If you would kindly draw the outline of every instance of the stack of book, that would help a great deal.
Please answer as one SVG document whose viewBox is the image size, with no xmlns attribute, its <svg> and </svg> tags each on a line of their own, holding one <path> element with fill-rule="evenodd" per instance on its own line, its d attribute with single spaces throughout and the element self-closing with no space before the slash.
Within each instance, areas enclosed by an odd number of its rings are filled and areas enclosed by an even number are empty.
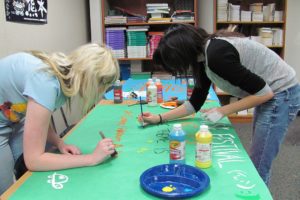
<svg viewBox="0 0 300 200">
<path fill-rule="evenodd" d="M 275 5 L 275 3 L 272 3 L 268 4 L 264 6 L 263 7 L 263 21 L 274 21 Z"/>
<path fill-rule="evenodd" d="M 252 11 L 252 21 L 260 22 L 263 21 L 263 3 L 252 3 L 254 4 L 250 4 L 250 11 Z"/>
<path fill-rule="evenodd" d="M 218 1 L 217 2 L 217 11 L 218 15 L 217 16 L 217 20 L 218 22 L 227 21 L 228 19 L 228 14 L 227 10 L 228 4 L 228 0 L 220 0 Z"/>
<path fill-rule="evenodd" d="M 128 16 L 127 18 L 127 22 L 130 23 L 141 23 L 146 22 L 146 18 L 145 17 L 135 16 Z"/>
<path fill-rule="evenodd" d="M 150 26 L 129 26 L 127 30 L 127 52 L 128 58 L 146 58 L 147 56 L 147 39 L 146 32 L 148 31 L 149 27 Z"/>
<path fill-rule="evenodd" d="M 117 58 L 125 58 L 126 56 L 126 49 L 125 36 L 125 32 L 126 28 L 124 27 L 109 27 L 111 28 L 106 28 L 105 33 L 106 31 L 106 45 L 110 47 L 112 49 L 113 55 Z"/>
<path fill-rule="evenodd" d="M 272 41 L 273 45 L 275 45 L 279 46 L 283 45 L 283 30 L 280 28 L 272 28 L 273 36 L 273 43 Z"/>
<path fill-rule="evenodd" d="M 247 21 L 245 22 L 251 21 L 252 12 L 251 11 L 241 10 L 241 21 Z"/>
<path fill-rule="evenodd" d="M 158 46 L 159 42 L 161 39 L 164 33 L 162 32 L 150 32 L 147 34 L 151 37 L 150 38 L 149 42 L 150 48 L 149 56 L 152 58 L 154 52 Z"/>
<path fill-rule="evenodd" d="M 125 16 L 106 16 L 104 22 L 106 24 L 126 24 L 127 22 L 127 17 Z"/>
<path fill-rule="evenodd" d="M 190 10 L 178 10 L 174 11 L 174 12 L 171 17 L 173 23 L 174 22 L 193 22 L 194 20 L 194 13 Z"/>
<path fill-rule="evenodd" d="M 161 22 L 170 22 L 171 18 L 169 16 L 170 9 L 168 5 L 168 3 L 150 3 L 146 4 L 147 9 L 147 13 L 149 16 L 148 22 L 150 23 Z"/>
<path fill-rule="evenodd" d="M 230 3 L 229 6 L 229 11 L 228 9 L 229 13 L 228 15 L 229 17 L 229 21 L 240 21 L 240 5 L 234 5 Z"/>
</svg>

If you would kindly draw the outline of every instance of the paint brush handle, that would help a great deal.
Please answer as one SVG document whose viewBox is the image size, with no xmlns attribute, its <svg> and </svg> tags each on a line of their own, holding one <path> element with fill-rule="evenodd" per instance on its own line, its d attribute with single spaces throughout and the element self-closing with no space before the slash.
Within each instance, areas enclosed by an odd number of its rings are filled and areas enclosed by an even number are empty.
<svg viewBox="0 0 300 200">
<path fill-rule="evenodd" d="M 143 117 L 143 109 L 141 96 L 139 97 L 140 101 L 140 106 L 141 112 L 142 122 L 142 126 L 144 129 L 145 122 L 144 124 Z"/>
<path fill-rule="evenodd" d="M 111 157 L 115 157 L 118 153 L 115 148 L 114 151 L 111 155 Z M 99 133 L 103 140 L 104 139 L 106 138 L 103 132 L 101 131 L 99 131 Z"/>
</svg>

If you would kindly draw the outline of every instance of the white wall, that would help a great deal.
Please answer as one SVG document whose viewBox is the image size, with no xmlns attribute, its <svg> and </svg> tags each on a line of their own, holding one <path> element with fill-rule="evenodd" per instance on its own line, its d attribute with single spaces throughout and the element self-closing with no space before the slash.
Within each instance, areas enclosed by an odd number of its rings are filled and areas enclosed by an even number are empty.
<svg viewBox="0 0 300 200">
<path fill-rule="evenodd" d="M 285 59 L 288 64 L 289 64 L 296 70 L 298 79 L 300 80 L 300 26 L 299 24 L 300 14 L 299 10 L 300 6 L 300 1 L 298 0 L 288 0 L 287 13 L 286 34 L 286 40 L 285 38 L 286 44 Z"/>
<path fill-rule="evenodd" d="M 213 0 L 198 0 L 199 14 L 199 25 L 200 27 L 205 29 L 207 32 L 212 33 L 213 33 L 214 26 L 213 25 L 214 21 L 213 16 L 214 18 L 213 12 L 214 14 L 213 7 Z"/>
<path fill-rule="evenodd" d="M 300 0 L 287 0 L 287 12 L 286 33 L 285 56 L 285 61 L 289 64 L 296 70 L 298 79 L 300 80 L 300 28 L 299 24 L 300 14 L 299 10 L 300 6 Z M 211 33 L 213 30 L 213 0 L 198 0 L 199 4 L 199 26 Z"/>
<path fill-rule="evenodd" d="M 23 50 L 36 49 L 36 50 L 57 51 L 57 50 L 66 52 L 70 51 L 76 47 L 89 41 L 89 27 L 88 5 L 86 0 L 48 0 L 48 23 L 44 25 L 37 25 L 17 23 L 7 21 L 6 22 L 4 4 L 1 0 L 0 7 L 0 58 L 11 53 Z"/>
</svg>

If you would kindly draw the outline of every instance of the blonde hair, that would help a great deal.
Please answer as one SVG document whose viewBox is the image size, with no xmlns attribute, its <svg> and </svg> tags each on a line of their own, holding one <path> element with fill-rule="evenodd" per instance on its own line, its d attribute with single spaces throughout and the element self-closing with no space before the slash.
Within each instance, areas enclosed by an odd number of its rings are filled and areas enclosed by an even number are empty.
<svg viewBox="0 0 300 200">
<path fill-rule="evenodd" d="M 83 104 L 83 114 L 87 113 L 100 99 L 109 87 L 119 78 L 120 70 L 117 60 L 113 57 L 112 52 L 104 46 L 100 46 L 97 44 L 88 44 L 81 46 L 68 55 L 60 52 L 49 54 L 42 52 L 32 51 L 31 53 L 42 60 L 47 65 L 46 70 L 57 77 L 61 85 L 61 88 L 63 92 L 68 98 L 67 102 L 70 108 L 71 97 L 78 95 L 81 97 Z"/>
</svg>

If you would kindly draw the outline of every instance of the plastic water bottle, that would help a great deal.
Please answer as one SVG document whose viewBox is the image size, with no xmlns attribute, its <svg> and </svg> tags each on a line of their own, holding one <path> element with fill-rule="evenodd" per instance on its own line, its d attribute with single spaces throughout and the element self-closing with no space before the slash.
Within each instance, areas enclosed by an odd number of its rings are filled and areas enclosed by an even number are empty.
<svg viewBox="0 0 300 200">
<path fill-rule="evenodd" d="M 188 79 L 187 88 L 187 100 L 189 100 L 192 94 L 194 87 L 194 79 L 190 78 Z"/>
<path fill-rule="evenodd" d="M 157 88 L 154 82 L 152 81 L 149 86 L 147 92 L 149 96 L 148 106 L 156 106 L 157 104 Z"/>
<path fill-rule="evenodd" d="M 184 164 L 185 162 L 185 140 L 186 135 L 182 128 L 181 124 L 175 124 L 174 123 L 173 128 L 169 135 L 169 139 L 170 157 L 170 163 L 179 163 Z"/>
<path fill-rule="evenodd" d="M 195 137 L 196 141 L 196 159 L 195 163 L 196 167 L 203 168 L 207 168 L 211 166 L 212 164 L 212 135 L 209 130 L 207 125 L 200 125 L 200 130 L 196 133 Z"/>
<path fill-rule="evenodd" d="M 114 86 L 114 103 L 119 104 L 117 103 L 122 103 L 123 101 L 122 86 L 120 80 L 117 80 Z"/>
<path fill-rule="evenodd" d="M 163 103 L 163 86 L 160 80 L 161 79 L 156 79 L 157 94 L 157 103 Z"/>
</svg>

